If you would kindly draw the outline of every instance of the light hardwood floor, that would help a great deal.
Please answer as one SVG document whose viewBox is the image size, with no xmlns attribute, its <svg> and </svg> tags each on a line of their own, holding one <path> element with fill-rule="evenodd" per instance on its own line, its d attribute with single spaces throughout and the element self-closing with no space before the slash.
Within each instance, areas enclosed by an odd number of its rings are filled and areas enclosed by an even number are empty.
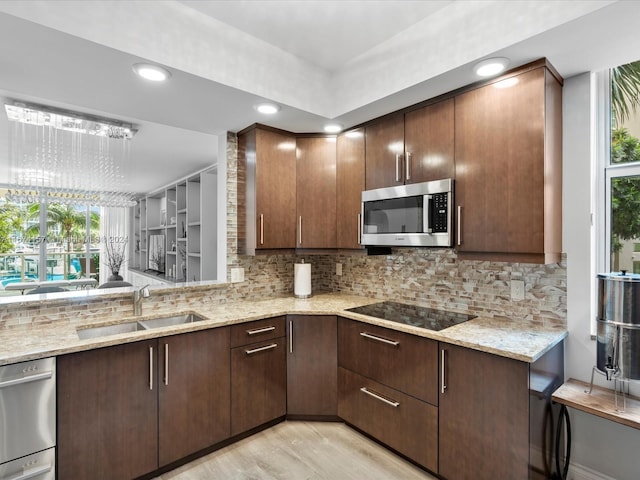
<svg viewBox="0 0 640 480">
<path fill-rule="evenodd" d="M 307 422 L 292 421 L 282 423 L 158 477 L 157 480 L 203 480 L 207 479 L 226 480 L 413 480 L 435 480 L 435 478 L 374 442 L 341 423 Z"/>
</svg>

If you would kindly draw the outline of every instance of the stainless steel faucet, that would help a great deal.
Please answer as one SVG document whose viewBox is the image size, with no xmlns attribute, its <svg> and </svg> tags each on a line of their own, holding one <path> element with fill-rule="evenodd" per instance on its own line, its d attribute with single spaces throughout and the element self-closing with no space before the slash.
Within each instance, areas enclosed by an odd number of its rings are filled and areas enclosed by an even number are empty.
<svg viewBox="0 0 640 480">
<path fill-rule="evenodd" d="M 133 292 L 133 298 L 134 316 L 138 316 L 142 315 L 142 307 L 143 299 L 150 297 L 150 293 L 148 288 L 150 284 L 148 284 L 138 289 Z"/>
</svg>

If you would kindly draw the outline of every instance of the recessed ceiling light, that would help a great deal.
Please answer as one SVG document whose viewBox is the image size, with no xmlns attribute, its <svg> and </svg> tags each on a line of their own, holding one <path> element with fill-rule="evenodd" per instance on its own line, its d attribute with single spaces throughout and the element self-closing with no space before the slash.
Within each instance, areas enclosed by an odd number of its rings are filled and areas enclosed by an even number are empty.
<svg viewBox="0 0 640 480">
<path fill-rule="evenodd" d="M 338 124 L 326 124 L 324 127 L 324 131 L 328 133 L 339 133 L 343 129 L 342 125 Z"/>
<path fill-rule="evenodd" d="M 270 115 L 277 113 L 280 110 L 280 106 L 272 103 L 263 103 L 259 104 L 254 106 L 254 107 L 258 112 L 263 114 Z"/>
<path fill-rule="evenodd" d="M 166 69 L 160 66 L 142 63 L 138 63 L 133 65 L 133 69 L 136 74 L 145 79 L 156 82 L 162 82 L 166 80 L 171 77 L 171 73 Z"/>
<path fill-rule="evenodd" d="M 486 77 L 496 75 L 504 71 L 509 63 L 509 59 L 502 57 L 495 57 L 497 58 L 492 58 L 482 61 L 475 65 L 474 70 L 477 76 Z"/>
</svg>

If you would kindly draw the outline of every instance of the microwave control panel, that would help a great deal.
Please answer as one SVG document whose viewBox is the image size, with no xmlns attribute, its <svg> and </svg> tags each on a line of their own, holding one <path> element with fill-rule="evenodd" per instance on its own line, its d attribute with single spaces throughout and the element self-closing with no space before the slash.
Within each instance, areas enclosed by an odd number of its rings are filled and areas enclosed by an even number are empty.
<svg viewBox="0 0 640 480">
<path fill-rule="evenodd" d="M 448 226 L 448 193 L 440 193 L 436 194 L 433 194 L 431 199 L 432 205 L 432 216 L 430 225 L 432 233 L 446 233 Z"/>
</svg>

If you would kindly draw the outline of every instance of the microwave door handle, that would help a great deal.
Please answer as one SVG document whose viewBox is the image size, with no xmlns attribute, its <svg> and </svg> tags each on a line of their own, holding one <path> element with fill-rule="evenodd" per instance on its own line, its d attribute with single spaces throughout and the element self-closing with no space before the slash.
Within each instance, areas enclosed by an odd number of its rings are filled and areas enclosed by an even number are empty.
<svg viewBox="0 0 640 480">
<path fill-rule="evenodd" d="M 425 233 L 432 234 L 432 229 L 430 223 L 432 216 L 433 205 L 432 200 L 432 195 L 423 195 L 423 229 Z"/>
</svg>

